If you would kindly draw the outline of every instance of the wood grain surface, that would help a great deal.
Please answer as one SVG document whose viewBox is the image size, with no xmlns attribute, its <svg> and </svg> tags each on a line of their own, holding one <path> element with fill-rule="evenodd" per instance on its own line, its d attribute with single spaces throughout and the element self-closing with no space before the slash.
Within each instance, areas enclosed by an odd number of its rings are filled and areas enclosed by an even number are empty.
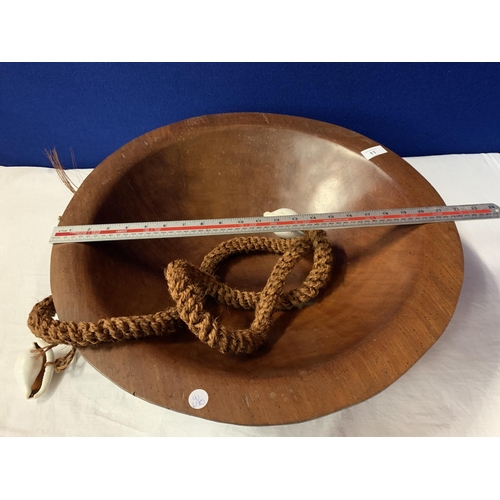
<svg viewBox="0 0 500 500">
<path fill-rule="evenodd" d="M 137 397 L 173 410 L 221 422 L 251 425 L 284 424 L 312 419 L 340 410 L 379 393 L 407 371 L 433 344 L 444 331 L 454 311 L 460 292 L 463 276 L 462 247 L 454 222 L 422 225 L 341 229 L 327 231 L 336 258 L 331 282 L 314 303 L 297 310 L 277 313 L 270 343 L 254 356 L 223 355 L 198 341 L 189 331 L 181 330 L 172 338 L 132 341 L 79 350 L 83 357 L 105 376 Z M 296 117 L 254 113 L 235 113 L 195 118 L 160 128 L 133 140 L 104 160 L 86 179 L 62 215 L 60 225 L 253 216 L 285 206 L 302 213 L 408 207 L 445 204 L 438 194 L 422 176 L 392 151 L 367 161 L 359 152 L 378 143 L 336 125 Z M 162 272 L 169 262 L 180 257 L 199 265 L 203 256 L 226 237 L 201 237 L 97 243 L 60 244 L 53 247 L 51 265 L 51 288 L 60 319 L 94 321 L 106 317 L 152 313 L 172 304 Z M 219 276 L 233 286 L 247 290 L 261 290 L 277 257 L 269 255 L 251 255 L 230 260 L 220 268 Z M 233 310 L 209 302 L 208 308 L 232 329 L 249 326 L 253 312 Z M 287 290 L 301 284 L 312 263 L 304 259 L 287 280 Z M 188 404 L 188 395 L 198 387 L 207 391 L 210 402 L 197 411 Z"/>
</svg>

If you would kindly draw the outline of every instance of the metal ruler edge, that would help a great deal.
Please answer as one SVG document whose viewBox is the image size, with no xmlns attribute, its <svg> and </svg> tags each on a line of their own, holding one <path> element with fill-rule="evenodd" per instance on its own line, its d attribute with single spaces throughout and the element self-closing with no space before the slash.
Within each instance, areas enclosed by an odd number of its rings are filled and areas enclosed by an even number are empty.
<svg viewBox="0 0 500 500">
<path fill-rule="evenodd" d="M 402 225 L 500 218 L 500 208 L 494 203 L 417 207 L 305 214 L 266 217 L 262 216 L 213 219 L 113 223 L 65 226 L 56 226 L 49 241 L 51 244 L 65 243 L 110 241 L 200 236 L 229 235 L 268 232 L 284 232 L 324 229 L 330 229 L 392 225 Z"/>
</svg>

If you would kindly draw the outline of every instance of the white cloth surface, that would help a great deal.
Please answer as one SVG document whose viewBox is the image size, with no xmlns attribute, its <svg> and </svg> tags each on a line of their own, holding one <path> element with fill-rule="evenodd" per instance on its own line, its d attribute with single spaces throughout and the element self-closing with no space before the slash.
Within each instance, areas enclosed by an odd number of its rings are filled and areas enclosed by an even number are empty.
<svg viewBox="0 0 500 500">
<path fill-rule="evenodd" d="M 500 220 L 457 222 L 465 254 L 465 274 L 463 287 L 456 311 L 447 329 L 433 347 L 403 376 L 380 394 L 362 403 L 331 415 L 308 422 L 282 426 L 252 427 L 223 424 L 181 414 L 150 404 L 127 393 L 102 376 L 79 356 L 65 372 L 55 375 L 51 387 L 40 399 L 27 401 L 14 378 L 14 362 L 19 353 L 29 347 L 34 338 L 26 325 L 27 316 L 35 303 L 50 294 L 49 270 L 51 249 L 47 239 L 71 198 L 54 170 L 37 167 L 0 167 L 0 384 L 0 435 L 7 436 L 500 436 L 500 260 L 497 253 L 500 243 Z M 407 159 L 438 191 L 447 204 L 483 203 L 492 202 L 500 205 L 500 153 L 411 158 Z M 78 186 L 90 171 L 69 171 Z"/>
</svg>

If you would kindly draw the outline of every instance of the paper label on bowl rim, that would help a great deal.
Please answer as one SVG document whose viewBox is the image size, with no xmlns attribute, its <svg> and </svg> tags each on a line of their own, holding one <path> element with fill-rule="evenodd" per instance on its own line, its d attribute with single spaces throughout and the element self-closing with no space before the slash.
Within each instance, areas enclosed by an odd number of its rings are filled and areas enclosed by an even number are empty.
<svg viewBox="0 0 500 500">
<path fill-rule="evenodd" d="M 361 151 L 361 153 L 364 157 L 365 158 L 369 160 L 377 156 L 388 152 L 380 145 L 378 145 Z"/>
<path fill-rule="evenodd" d="M 194 389 L 190 394 L 188 398 L 189 405 L 196 410 L 201 409 L 207 405 L 209 399 L 208 394 L 205 390 L 201 389 Z"/>
</svg>

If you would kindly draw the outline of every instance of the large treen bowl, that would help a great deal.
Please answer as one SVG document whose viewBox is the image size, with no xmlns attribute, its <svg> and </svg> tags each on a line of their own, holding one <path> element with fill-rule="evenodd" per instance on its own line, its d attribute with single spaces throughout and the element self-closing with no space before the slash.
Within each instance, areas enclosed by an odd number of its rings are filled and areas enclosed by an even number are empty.
<svg viewBox="0 0 500 500">
<path fill-rule="evenodd" d="M 363 401 L 383 390 L 408 370 L 435 342 L 447 326 L 457 304 L 463 277 L 463 255 L 459 237 L 454 223 L 343 229 L 327 231 L 335 259 L 331 280 L 317 299 L 306 307 L 276 313 L 269 343 L 254 356 L 219 354 L 181 327 L 173 337 L 124 342 L 79 349 L 84 358 L 104 375 L 135 396 L 173 410 L 221 422 L 254 425 L 292 423 L 322 416 Z M 259 113 L 235 113 L 200 117 L 165 126 L 133 140 L 104 160 L 86 179 L 64 212 L 59 224 L 66 225 L 255 216 L 283 207 L 304 213 L 443 205 L 440 195 L 408 163 L 391 151 L 367 160 L 360 152 L 378 144 L 362 135 L 334 125 L 303 118 Z M 51 264 L 51 287 L 59 319 L 95 321 L 107 317 L 153 313 L 172 304 L 162 272 L 169 262 L 181 258 L 199 266 L 204 255 L 229 236 L 202 237 L 54 245 Z M 253 254 L 232 259 L 219 268 L 218 277 L 243 290 L 261 290 L 277 258 L 267 254 Z M 209 310 L 231 328 L 248 328 L 254 313 L 208 302 Z M 299 286 L 311 268 L 310 258 L 299 262 L 287 281 L 287 290 Z M 193 389 L 204 389 L 210 397 L 205 408 L 194 410 L 187 400 Z"/>
</svg>

